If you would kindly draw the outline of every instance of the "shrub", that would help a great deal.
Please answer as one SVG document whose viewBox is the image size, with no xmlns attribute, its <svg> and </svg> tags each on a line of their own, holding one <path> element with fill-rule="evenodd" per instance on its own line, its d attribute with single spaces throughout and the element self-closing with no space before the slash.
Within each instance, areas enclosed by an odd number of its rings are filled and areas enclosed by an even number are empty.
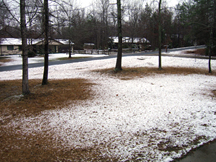
<svg viewBox="0 0 216 162">
<path fill-rule="evenodd" d="M 28 51 L 28 57 L 35 57 L 36 55 L 37 54 L 33 51 Z"/>
</svg>

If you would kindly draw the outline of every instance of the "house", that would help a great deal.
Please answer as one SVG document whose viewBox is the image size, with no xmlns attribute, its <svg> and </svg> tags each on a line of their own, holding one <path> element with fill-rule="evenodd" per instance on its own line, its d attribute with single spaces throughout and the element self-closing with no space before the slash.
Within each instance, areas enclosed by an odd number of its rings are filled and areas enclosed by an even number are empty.
<svg viewBox="0 0 216 162">
<path fill-rule="evenodd" d="M 14 54 L 21 54 L 22 52 L 22 42 L 20 38 L 1 38 L 0 43 L 0 51 L 1 55 Z"/>
<path fill-rule="evenodd" d="M 0 41 L 0 54 L 3 55 L 18 54 L 22 54 L 22 39 L 20 38 L 1 38 Z M 44 47 L 43 49 L 44 43 L 44 39 L 34 39 L 28 38 L 27 40 L 28 50 L 35 51 L 33 52 L 43 54 L 44 52 L 43 53 Z M 68 46 L 65 48 L 69 48 L 69 40 L 61 39 L 50 39 L 49 42 L 49 53 L 58 53 L 59 51 L 59 47 L 66 46 Z M 73 47 L 74 43 L 71 43 L 73 49 Z"/>
<path fill-rule="evenodd" d="M 83 45 L 84 51 L 85 53 L 89 53 L 92 54 L 93 52 L 93 48 L 94 50 L 95 44 L 93 43 L 84 43 L 84 47 Z"/>
<path fill-rule="evenodd" d="M 143 49 L 147 46 L 151 44 L 150 43 L 146 38 L 137 37 L 133 38 L 129 37 L 124 37 L 123 36 L 122 41 L 123 48 L 128 48 L 130 47 L 135 48 L 139 48 Z M 118 41 L 119 43 L 118 37 L 114 36 L 116 37 L 110 37 L 110 38 L 112 41 L 114 45 L 114 47 L 117 47 L 118 45 Z"/>
</svg>

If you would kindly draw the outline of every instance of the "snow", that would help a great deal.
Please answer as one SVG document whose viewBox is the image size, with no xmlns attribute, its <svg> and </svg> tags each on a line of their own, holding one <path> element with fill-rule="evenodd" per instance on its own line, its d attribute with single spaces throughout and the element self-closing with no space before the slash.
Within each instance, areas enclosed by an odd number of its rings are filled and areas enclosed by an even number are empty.
<svg viewBox="0 0 216 162">
<path fill-rule="evenodd" d="M 128 37 L 123 37 L 122 40 L 123 43 L 132 43 L 132 40 L 134 44 L 135 43 L 140 43 L 138 42 L 145 43 L 149 43 L 149 41 L 145 38 L 138 38 L 136 37 L 132 39 L 134 40 L 131 39 L 133 38 Z M 109 38 L 114 40 L 113 41 L 114 43 L 118 43 L 119 41 L 118 42 L 118 37 L 114 36 L 115 37 L 111 37 Z"/>
<path fill-rule="evenodd" d="M 7 125 L 13 128 L 20 127 L 23 134 L 47 134 L 53 137 L 54 141 L 61 141 L 62 148 L 84 148 L 89 147 L 98 148 L 102 154 L 111 157 L 116 157 L 123 161 L 136 157 L 140 160 L 145 161 L 161 161 L 168 162 L 185 154 L 192 149 L 216 138 L 216 102 L 214 98 L 210 97 L 212 89 L 216 89 L 215 81 L 216 77 L 213 75 L 192 74 L 188 75 L 175 75 L 155 74 L 148 76 L 138 77 L 131 80 L 121 80 L 107 74 L 100 74 L 91 70 L 107 68 L 113 68 L 116 62 L 115 58 L 105 59 L 86 62 L 49 66 L 49 79 L 78 78 L 85 78 L 90 80 L 94 83 L 93 90 L 96 93 L 93 100 L 80 102 L 61 109 L 47 111 L 43 111 L 40 115 L 33 117 L 19 117 Z M 162 57 L 162 65 L 165 66 L 203 68 L 208 72 L 208 60 L 200 59 L 169 57 Z M 132 56 L 130 57 L 123 57 L 123 67 L 158 67 L 158 57 L 154 56 Z M 0 80 L 21 79 L 22 75 L 21 70 L 0 72 Z M 29 69 L 29 79 L 42 79 L 43 67 Z M 212 69 L 216 70 L 216 61 L 212 59 Z M 168 151 L 169 149 L 174 151 Z"/>
<path fill-rule="evenodd" d="M 22 39 L 20 38 L 2 38 L 1 41 L 1 45 L 22 45 Z M 37 38 L 39 39 L 27 39 L 27 42 L 29 45 L 32 40 L 32 44 L 36 44 L 44 40 L 41 38 Z M 60 42 L 61 43 L 66 45 L 69 44 L 69 40 L 63 39 L 55 39 L 55 40 Z M 74 44 L 72 41 L 71 44 Z"/>
<path fill-rule="evenodd" d="M 1 45 L 22 45 L 22 41 L 21 38 L 2 38 L 1 41 Z"/>
<path fill-rule="evenodd" d="M 22 57 L 19 55 L 8 55 L 7 57 L 9 56 L 12 61 L 10 62 L 6 62 L 1 65 L 2 66 L 19 65 L 23 64 L 22 63 Z M 69 54 L 64 53 L 60 53 L 54 54 L 50 53 L 52 54 L 49 54 L 49 59 L 50 61 L 54 61 L 58 59 L 59 58 L 68 58 L 69 56 Z M 32 57 L 28 58 L 28 63 L 30 64 L 35 63 L 44 62 L 44 57 L 42 56 L 35 56 L 37 57 Z M 104 57 L 108 55 L 101 54 L 96 55 L 84 54 L 72 54 L 71 56 L 72 58 L 79 57 Z"/>
</svg>

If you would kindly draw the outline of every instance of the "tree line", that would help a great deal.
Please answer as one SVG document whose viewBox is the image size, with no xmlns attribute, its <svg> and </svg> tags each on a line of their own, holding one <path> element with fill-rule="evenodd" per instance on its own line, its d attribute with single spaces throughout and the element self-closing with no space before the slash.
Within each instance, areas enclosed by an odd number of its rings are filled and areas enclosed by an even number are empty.
<svg viewBox="0 0 216 162">
<path fill-rule="evenodd" d="M 68 39 L 75 43 L 75 49 L 83 49 L 83 43 L 94 43 L 96 49 L 106 49 L 111 47 L 112 41 L 108 38 L 118 35 L 117 26 L 117 5 L 111 4 L 109 0 L 95 0 L 91 7 L 87 8 L 83 8 L 77 5 L 75 0 L 49 0 L 49 38 L 61 38 Z M 215 0 L 192 0 L 177 5 L 173 7 L 168 7 L 166 2 L 162 0 L 160 13 L 161 21 L 161 46 L 167 45 L 171 48 L 193 45 L 195 41 L 198 44 L 211 44 L 211 42 L 206 43 L 210 36 L 213 44 L 215 41 L 215 14 Z M 157 5 L 159 1 L 148 3 L 141 0 L 125 0 L 122 4 L 121 12 L 122 16 L 122 37 L 132 37 L 130 38 L 143 37 L 150 41 L 153 50 L 159 47 L 159 37 L 159 17 Z M 43 0 L 26 0 L 27 33 L 28 37 L 35 38 L 43 37 L 44 32 L 43 23 L 44 19 L 43 8 Z M 18 12 L 13 10 L 16 10 L 8 4 L 17 0 L 3 0 L 0 4 L 1 9 L 0 14 L 0 37 L 21 37 L 19 21 L 19 17 L 12 12 Z"/>
</svg>

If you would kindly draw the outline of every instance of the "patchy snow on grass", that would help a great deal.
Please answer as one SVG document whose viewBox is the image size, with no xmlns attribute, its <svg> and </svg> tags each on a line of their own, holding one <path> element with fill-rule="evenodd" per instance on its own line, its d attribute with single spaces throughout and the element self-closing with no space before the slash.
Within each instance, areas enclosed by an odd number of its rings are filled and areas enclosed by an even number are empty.
<svg viewBox="0 0 216 162">
<path fill-rule="evenodd" d="M 131 80 L 121 80 L 108 74 L 102 74 L 90 71 L 93 70 L 114 67 L 116 59 L 112 59 L 90 61 L 86 62 L 49 66 L 49 79 L 79 78 L 84 78 L 88 79 L 97 84 L 92 87 L 95 93 L 94 99 L 90 101 L 84 101 L 59 110 L 44 111 L 40 115 L 33 117 L 20 117 L 11 122 L 7 127 L 17 128 L 21 128 L 23 134 L 34 134 L 45 133 L 53 138 L 54 141 L 61 141 L 61 149 L 66 148 L 85 148 L 90 147 L 99 149 L 103 156 L 116 157 L 121 161 L 132 159 L 146 161 L 170 161 L 183 155 L 192 149 L 216 138 L 216 100 L 210 96 L 211 90 L 216 89 L 215 81 L 216 77 L 213 75 L 203 75 L 197 74 L 183 75 L 153 74 L 149 76 L 138 77 Z M 170 57 L 163 57 L 162 61 L 163 66 L 203 68 L 208 72 L 208 60 Z M 132 57 L 123 57 L 123 67 L 158 67 L 158 57 L 154 56 L 134 56 Z M 0 72 L 0 80 L 21 79 L 21 70 L 6 72 Z M 43 67 L 29 69 L 29 79 L 42 79 Z M 216 69 L 216 61 L 212 59 L 212 70 Z"/>
</svg>

